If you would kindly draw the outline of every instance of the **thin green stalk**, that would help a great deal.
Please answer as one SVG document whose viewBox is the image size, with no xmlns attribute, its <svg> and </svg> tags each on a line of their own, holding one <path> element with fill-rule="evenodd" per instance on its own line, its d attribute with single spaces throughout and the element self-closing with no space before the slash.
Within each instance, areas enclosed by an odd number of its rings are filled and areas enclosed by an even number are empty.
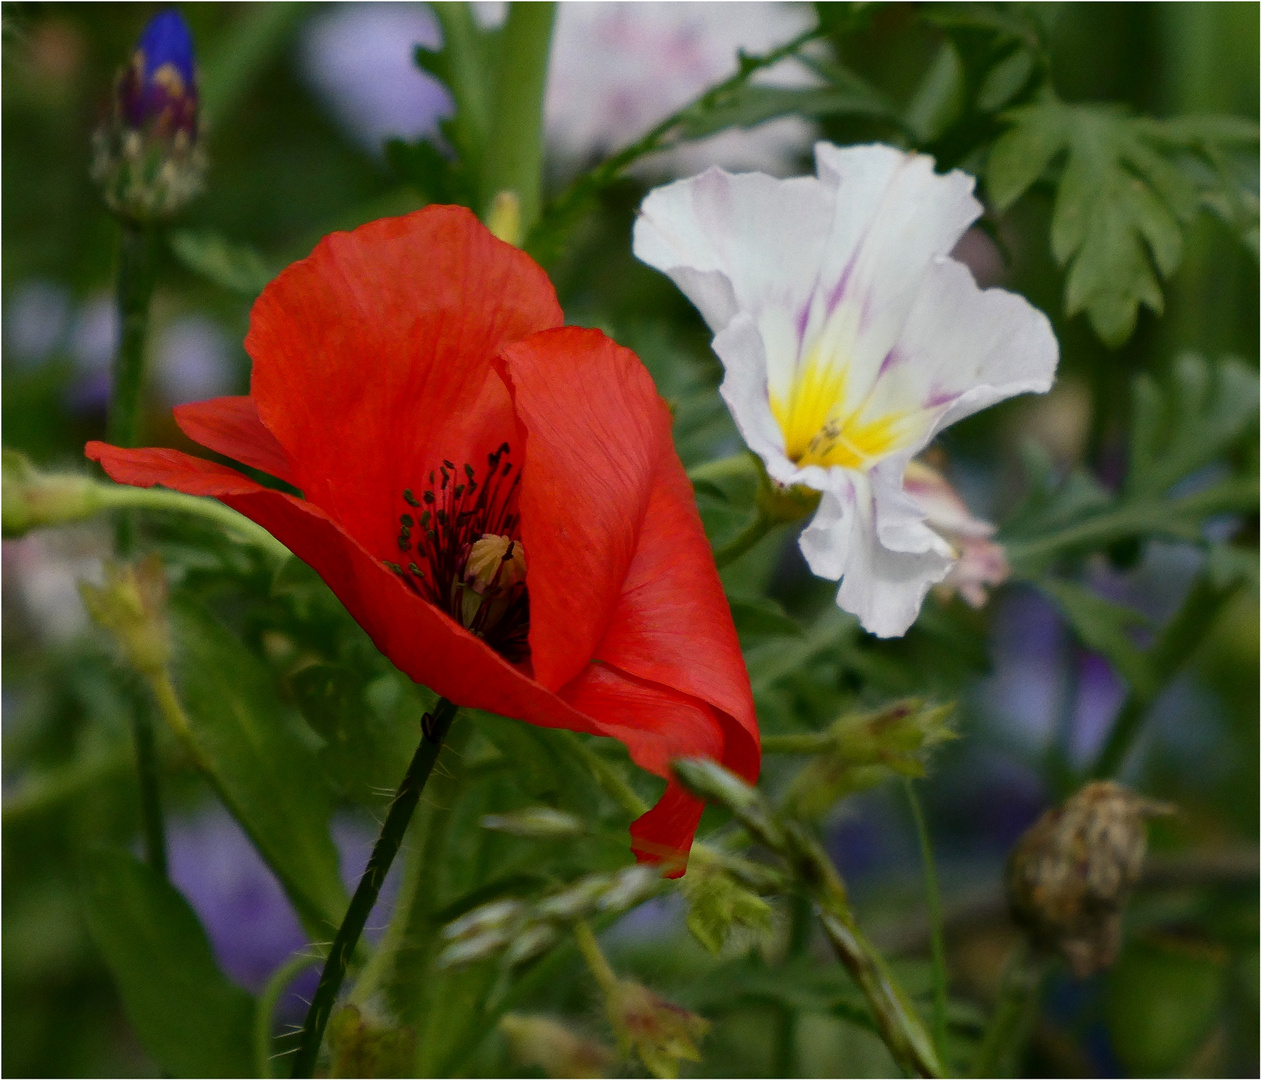
<svg viewBox="0 0 1261 1080">
<path fill-rule="evenodd" d="M 168 875 L 168 870 L 163 813 L 160 796 L 159 772 L 153 726 L 141 703 L 135 702 L 131 716 L 136 768 L 139 786 L 140 808 L 146 862 L 164 880 Z"/>
<path fill-rule="evenodd" d="M 116 445 L 130 447 L 137 445 L 144 383 L 144 370 L 150 306 L 156 280 L 158 241 L 154 228 L 122 220 L 121 227 L 116 297 L 120 323 L 120 340 L 113 367 L 111 396 L 107 422 L 107 439 Z M 157 760 L 151 723 L 137 708 L 132 717 L 132 725 L 144 842 L 148 864 L 163 877 L 167 876 L 166 849 Z M 134 527 L 128 515 L 121 516 L 116 525 L 116 550 L 125 556 L 133 545 Z"/>
<path fill-rule="evenodd" d="M 775 753 L 792 754 L 815 754 L 828 752 L 835 749 L 837 741 L 835 735 L 829 732 L 781 735 L 762 735 L 761 746 L 763 754 Z"/>
<path fill-rule="evenodd" d="M 772 528 L 778 523 L 759 508 L 757 515 L 749 525 L 733 539 L 714 551 L 715 564 L 721 570 L 747 552 L 769 533 Z"/>
<path fill-rule="evenodd" d="M 1108 739 L 1089 773 L 1090 778 L 1104 778 L 1116 775 L 1122 768 L 1156 700 L 1201 644 L 1221 611 L 1240 586 L 1241 582 L 1233 582 L 1223 587 L 1215 586 L 1207 572 L 1202 572 L 1193 584 L 1182 606 L 1161 631 L 1148 653 L 1149 667 L 1153 675 L 1151 685 L 1140 688 L 1132 687 L 1121 708 Z"/>
<path fill-rule="evenodd" d="M 754 457 L 748 451 L 704 463 L 687 470 L 688 477 L 694 484 L 700 481 L 712 482 L 734 476 L 749 475 L 756 475 L 758 466 Z"/>
<path fill-rule="evenodd" d="M 113 367 L 112 390 L 107 423 L 107 440 L 115 445 L 129 447 L 137 445 L 144 378 L 145 357 L 150 305 L 156 280 L 158 237 L 154 228 L 123 221 L 121 227 L 118 274 L 116 292 L 120 323 L 120 340 Z"/>
<path fill-rule="evenodd" d="M 272 1022 L 277 1004 L 289 984 L 298 974 L 318 961 L 318 957 L 310 954 L 296 954 L 275 971 L 266 984 L 258 1001 L 255 1017 L 255 1040 L 256 1072 L 259 1077 L 268 1078 L 275 1076 L 271 1067 L 272 1053 Z"/>
<path fill-rule="evenodd" d="M 797 1008 L 788 1002 L 778 1005 L 778 1027 L 775 1057 L 775 1075 L 782 1077 L 792 1077 L 797 1075 L 797 1057 L 796 1048 L 799 1024 Z M 808 899 L 800 895 L 793 895 L 789 897 L 791 919 L 786 957 L 790 959 L 804 955 L 808 947 L 812 911 Z"/>
<path fill-rule="evenodd" d="M 509 191 L 517 197 L 519 211 L 518 235 L 512 241 L 519 244 L 538 218 L 541 193 L 543 150 L 543 97 L 546 83 L 555 5 L 550 2 L 510 3 L 507 19 L 502 28 L 489 137 L 483 161 L 481 182 L 482 214 L 488 213 L 497 194 Z"/>
<path fill-rule="evenodd" d="M 944 931 L 939 884 L 931 842 L 924 815 L 912 779 L 904 777 L 904 785 L 917 833 L 924 873 L 926 899 L 930 928 L 930 948 L 932 960 L 933 990 L 933 1008 L 931 1024 L 935 1044 L 942 1059 L 947 1061 L 947 992 L 948 978 L 945 952 Z"/>
<path fill-rule="evenodd" d="M 446 699 L 440 699 L 432 714 L 427 716 L 421 741 L 390 806 L 383 826 L 363 875 L 335 937 L 304 1024 L 291 1075 L 296 1078 L 313 1076 L 323 1034 L 342 983 L 351 957 L 404 835 L 458 708 Z"/>
<path fill-rule="evenodd" d="M 574 927 L 574 932 L 580 950 L 588 966 L 603 993 L 607 996 L 617 990 L 618 978 L 601 949 L 595 936 L 587 922 L 579 920 Z"/>
<path fill-rule="evenodd" d="M 1032 1012 L 1041 983 L 1043 967 L 1039 960 L 1031 954 L 1027 946 L 1022 942 L 1007 962 L 998 998 L 969 1073 L 969 1077 L 984 1078 L 998 1077 L 1009 1071 L 1027 1036 Z"/>
<path fill-rule="evenodd" d="M 705 114 L 751 78 L 753 74 L 794 54 L 808 43 L 825 34 L 821 27 L 814 27 L 762 56 L 742 58 L 737 72 L 722 83 L 713 86 L 696 99 L 664 120 L 638 140 L 574 180 L 548 207 L 536 226 L 528 235 L 526 247 L 532 254 L 542 255 L 555 235 L 563 232 L 587 202 L 615 180 L 638 159 L 680 141 L 685 135 L 689 121 Z"/>
</svg>

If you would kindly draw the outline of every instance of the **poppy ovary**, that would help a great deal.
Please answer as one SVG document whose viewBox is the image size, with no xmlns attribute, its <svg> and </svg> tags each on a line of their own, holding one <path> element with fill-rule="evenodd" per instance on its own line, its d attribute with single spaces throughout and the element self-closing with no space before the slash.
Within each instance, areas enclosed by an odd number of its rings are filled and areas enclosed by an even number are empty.
<svg viewBox="0 0 1261 1080">
<path fill-rule="evenodd" d="M 410 488 L 401 493 L 410 510 L 400 514 L 397 547 L 402 554 L 415 553 L 406 566 L 386 560 L 386 564 L 413 591 L 481 639 L 512 663 L 522 662 L 528 655 L 529 613 L 525 549 L 519 536 L 520 520 L 516 507 L 521 475 L 509 459 L 510 447 L 506 442 L 487 455 L 487 465 L 479 481 L 479 470 L 467 462 L 460 469 L 448 459 L 429 473 L 428 484 L 418 499 Z"/>
</svg>

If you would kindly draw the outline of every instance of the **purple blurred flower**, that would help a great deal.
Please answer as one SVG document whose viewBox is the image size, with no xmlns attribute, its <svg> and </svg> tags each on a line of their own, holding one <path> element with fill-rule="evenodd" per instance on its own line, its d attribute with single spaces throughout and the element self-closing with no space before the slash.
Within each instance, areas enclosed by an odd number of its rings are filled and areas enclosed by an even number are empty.
<svg viewBox="0 0 1261 1080">
<path fill-rule="evenodd" d="M 435 18 L 427 6 L 404 3 L 340 4 L 307 25 L 302 44 L 302 66 L 305 76 L 349 133 L 368 150 L 380 154 L 384 140 L 391 137 L 414 139 L 436 135 L 438 121 L 452 112 L 451 98 L 442 84 L 416 66 L 412 57 L 417 44 L 436 49 L 442 38 Z"/>
<path fill-rule="evenodd" d="M 190 314 L 173 320 L 160 330 L 155 341 L 156 363 L 155 378 L 165 402 L 171 406 L 229 394 L 234 388 L 234 376 L 229 359 L 229 340 L 218 323 L 204 315 Z"/>
<path fill-rule="evenodd" d="M 14 289 L 7 299 L 3 329 L 5 358 L 23 368 L 32 368 L 46 361 L 64 342 L 70 322 L 70 298 L 68 290 L 62 285 L 39 278 L 25 280 Z"/>
</svg>

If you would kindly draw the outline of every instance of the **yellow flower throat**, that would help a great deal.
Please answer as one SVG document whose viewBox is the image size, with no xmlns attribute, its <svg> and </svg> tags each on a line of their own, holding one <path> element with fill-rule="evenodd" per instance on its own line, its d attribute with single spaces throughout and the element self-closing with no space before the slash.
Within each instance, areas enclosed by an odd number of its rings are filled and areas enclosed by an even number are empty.
<svg viewBox="0 0 1261 1080">
<path fill-rule="evenodd" d="M 799 466 L 818 465 L 825 468 L 835 466 L 858 469 L 865 468 L 895 448 L 902 441 L 904 413 L 893 413 L 872 419 L 861 417 L 862 406 L 852 407 L 846 400 L 847 368 L 825 362 L 814 349 L 799 367 L 787 395 L 770 394 L 770 406 L 784 436 L 786 456 Z"/>
</svg>

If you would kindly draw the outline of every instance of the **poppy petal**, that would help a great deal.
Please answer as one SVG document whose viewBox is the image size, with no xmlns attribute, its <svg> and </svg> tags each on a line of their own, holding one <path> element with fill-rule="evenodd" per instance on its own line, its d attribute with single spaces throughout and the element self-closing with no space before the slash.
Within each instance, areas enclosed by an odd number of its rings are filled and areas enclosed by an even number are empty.
<svg viewBox="0 0 1261 1080">
<path fill-rule="evenodd" d="M 730 611 L 695 504 L 692 486 L 673 451 L 661 459 L 656 470 L 649 504 L 640 530 L 638 546 L 605 635 L 594 656 L 629 673 L 707 702 L 713 707 L 726 732 L 723 764 L 751 782 L 757 779 L 760 761 L 759 738 L 749 682 Z"/>
<path fill-rule="evenodd" d="M 676 758 L 700 756 L 722 761 L 725 741 L 722 726 L 707 703 L 637 677 L 603 662 L 586 665 L 581 675 L 560 691 L 560 698 L 600 723 L 603 731 L 624 743 L 637 766 L 669 779 L 669 763 Z M 662 804 L 632 825 L 632 834 L 637 840 L 637 855 L 652 861 L 688 853 L 700 814 L 699 800 L 668 788 Z M 680 795 L 694 803 L 695 816 L 683 811 Z"/>
<path fill-rule="evenodd" d="M 382 220 L 324 238 L 309 257 L 287 268 L 265 289 L 253 308 L 246 348 L 254 361 L 251 389 L 260 416 L 294 462 L 294 484 L 372 550 L 385 555 L 394 538 L 402 490 L 423 487 L 423 479 L 445 459 L 485 466 L 485 455 L 514 433 L 509 400 L 489 364 L 501 346 L 562 322 L 562 313 L 546 274 L 522 252 L 494 238 L 466 208 L 431 206 L 407 216 Z"/>
<path fill-rule="evenodd" d="M 199 444 L 251 467 L 259 469 L 287 482 L 292 482 L 291 466 L 283 448 L 262 422 L 253 399 L 247 396 L 231 396 L 175 406 L 173 412 L 176 422 L 185 434 Z"/>
<path fill-rule="evenodd" d="M 597 330 L 567 327 L 536 334 L 503 350 L 501 362 L 526 444 L 521 494 L 522 536 L 528 561 L 531 617 L 530 644 L 535 677 L 549 689 L 558 689 L 579 674 L 604 635 L 633 557 L 659 457 L 672 452 L 669 414 L 645 368 L 631 351 L 617 345 Z"/>
<path fill-rule="evenodd" d="M 110 476 L 120 482 L 145 487 L 157 484 L 190 494 L 214 496 L 263 527 L 316 570 L 384 654 L 407 675 L 457 703 L 549 726 L 602 735 L 619 734 L 561 702 L 467 631 L 407 589 L 403 583 L 317 507 L 285 493 L 269 489 L 224 466 L 169 449 L 123 449 L 93 441 L 86 446 L 87 456 L 100 462 Z"/>
</svg>

